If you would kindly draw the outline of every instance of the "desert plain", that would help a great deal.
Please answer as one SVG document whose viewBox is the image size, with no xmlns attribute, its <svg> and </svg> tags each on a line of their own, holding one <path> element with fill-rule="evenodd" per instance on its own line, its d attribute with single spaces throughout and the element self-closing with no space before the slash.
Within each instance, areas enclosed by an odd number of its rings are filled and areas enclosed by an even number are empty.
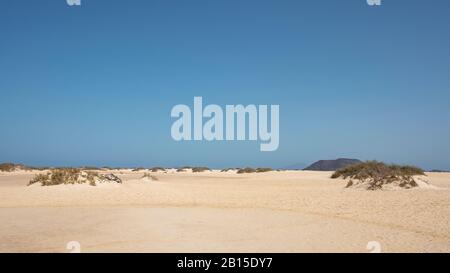
<svg viewBox="0 0 450 273">
<path fill-rule="evenodd" d="M 82 252 L 246 252 L 450 252 L 450 173 L 427 173 L 427 179 L 434 187 L 387 191 L 370 191 L 345 188 L 347 182 L 341 179 L 330 179 L 331 172 L 297 171 L 276 171 L 264 173 L 238 174 L 233 172 L 208 171 L 200 173 L 168 171 L 151 174 L 158 180 L 142 179 L 144 171 L 118 170 L 112 172 L 123 180 L 123 184 L 88 185 L 26 186 L 32 177 L 41 171 L 26 171 L 0 172 L 0 252 L 68 252 L 73 249 L 70 242 L 76 242 Z"/>
</svg>

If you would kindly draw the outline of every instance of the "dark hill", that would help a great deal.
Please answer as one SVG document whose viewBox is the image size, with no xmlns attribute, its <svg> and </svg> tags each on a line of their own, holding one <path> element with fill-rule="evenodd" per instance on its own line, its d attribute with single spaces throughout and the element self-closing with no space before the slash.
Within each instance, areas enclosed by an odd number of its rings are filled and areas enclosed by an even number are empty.
<svg viewBox="0 0 450 273">
<path fill-rule="evenodd" d="M 331 160 L 322 160 L 318 161 L 307 167 L 303 170 L 322 171 L 335 171 L 341 168 L 347 167 L 347 166 L 361 163 L 363 162 L 357 159 L 353 159 L 339 158 L 341 159 Z"/>
</svg>

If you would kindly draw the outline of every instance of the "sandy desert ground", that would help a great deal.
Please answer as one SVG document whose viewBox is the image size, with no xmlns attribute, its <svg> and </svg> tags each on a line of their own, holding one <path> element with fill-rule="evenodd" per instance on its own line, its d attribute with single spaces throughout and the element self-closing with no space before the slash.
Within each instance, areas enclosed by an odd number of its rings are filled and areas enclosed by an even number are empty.
<svg viewBox="0 0 450 273">
<path fill-rule="evenodd" d="M 342 180 L 331 180 L 329 172 L 290 171 L 250 174 L 221 173 L 217 171 L 200 173 L 155 173 L 159 181 L 145 181 L 140 179 L 143 172 L 120 171 L 114 173 L 123 179 L 123 184 L 93 186 L 83 185 L 66 185 L 46 187 L 26 185 L 36 172 L 17 171 L 12 173 L 0 173 L 0 252 L 67 252 L 67 242 L 79 241 L 82 252 L 368 252 L 367 243 L 373 241 L 379 242 L 382 252 L 450 252 L 450 173 L 428 173 L 428 180 L 439 189 L 418 189 L 395 191 L 371 191 L 344 189 L 346 182 Z"/>
</svg>

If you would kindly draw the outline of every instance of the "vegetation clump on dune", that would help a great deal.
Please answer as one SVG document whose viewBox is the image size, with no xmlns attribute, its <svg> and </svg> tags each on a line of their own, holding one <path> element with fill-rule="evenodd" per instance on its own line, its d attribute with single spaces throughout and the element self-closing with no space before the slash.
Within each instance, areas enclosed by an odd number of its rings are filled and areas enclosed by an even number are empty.
<svg viewBox="0 0 450 273">
<path fill-rule="evenodd" d="M 239 168 L 224 168 L 226 169 L 222 169 L 221 172 L 225 172 L 239 170 Z"/>
<path fill-rule="evenodd" d="M 122 180 L 116 176 L 112 174 L 101 175 L 97 172 L 89 171 L 85 171 L 81 169 L 67 168 L 60 168 L 58 169 L 54 169 L 50 171 L 45 174 L 38 174 L 30 181 L 28 185 L 38 184 L 39 182 L 43 186 L 50 186 L 68 184 L 88 184 L 95 187 L 99 183 L 122 183 Z"/>
<path fill-rule="evenodd" d="M 256 171 L 256 169 L 248 167 L 244 168 L 242 168 L 238 169 L 237 173 L 240 174 L 251 173 L 255 173 Z"/>
<path fill-rule="evenodd" d="M 197 167 L 185 166 L 180 168 L 179 169 L 178 167 L 177 172 L 184 172 L 190 169 L 194 173 L 202 172 L 207 171 L 211 171 L 211 169 L 207 167 Z"/>
<path fill-rule="evenodd" d="M 1 163 L 0 166 L 0 171 L 5 172 L 12 172 L 18 170 L 30 170 L 33 168 L 23 165 L 24 164 L 6 163 Z"/>
<path fill-rule="evenodd" d="M 194 167 L 193 169 L 192 167 L 192 172 L 196 173 L 198 172 L 211 171 L 211 169 L 207 167 Z"/>
<path fill-rule="evenodd" d="M 153 167 L 153 169 L 152 167 L 150 171 L 152 172 L 165 171 L 166 171 L 166 169 L 162 167 Z"/>
<path fill-rule="evenodd" d="M 23 164 L 9 163 L 1 163 L 0 166 L 0 172 L 11 172 L 25 170 L 23 171 L 44 170 L 49 169 L 49 167 L 38 167 L 28 166 Z"/>
<path fill-rule="evenodd" d="M 273 169 L 271 168 L 257 168 L 256 171 L 257 173 L 268 172 L 273 171 Z"/>
<path fill-rule="evenodd" d="M 144 174 L 141 178 L 141 179 L 145 179 L 154 181 L 158 181 L 159 180 L 156 176 L 152 175 L 149 173 L 144 173 Z"/>
<path fill-rule="evenodd" d="M 393 164 L 389 165 L 378 161 L 368 161 L 366 162 L 349 166 L 338 170 L 332 174 L 331 178 L 335 179 L 337 178 L 350 179 L 346 187 L 347 188 L 353 187 L 358 188 L 365 188 L 368 190 L 379 190 L 390 187 L 393 188 L 399 188 L 408 189 L 420 186 L 419 185 L 414 178 L 414 176 L 426 175 L 422 169 L 412 166 L 402 166 Z"/>
<path fill-rule="evenodd" d="M 237 173 L 239 174 L 252 173 L 260 173 L 273 171 L 273 169 L 271 168 L 256 168 L 245 167 L 247 168 L 238 169 Z"/>
<path fill-rule="evenodd" d="M 0 164 L 0 171 L 5 172 L 11 172 L 15 170 L 17 165 L 12 163 L 4 163 Z"/>
<path fill-rule="evenodd" d="M 189 169 L 193 169 L 193 167 L 189 166 L 182 166 L 184 167 L 177 168 L 177 170 L 175 171 L 180 172 L 184 172 L 188 170 Z"/>
</svg>

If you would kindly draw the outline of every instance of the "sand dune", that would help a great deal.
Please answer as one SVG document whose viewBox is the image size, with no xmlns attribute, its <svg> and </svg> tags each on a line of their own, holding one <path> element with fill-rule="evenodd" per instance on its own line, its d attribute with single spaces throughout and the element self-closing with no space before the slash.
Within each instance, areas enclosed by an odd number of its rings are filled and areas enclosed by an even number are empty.
<svg viewBox="0 0 450 273">
<path fill-rule="evenodd" d="M 36 172 L 24 171 L 0 174 L 0 252 L 66 252 L 66 244 L 70 241 L 79 241 L 83 252 L 304 252 L 368 252 L 366 246 L 369 241 L 379 241 L 383 252 L 450 252 L 450 173 L 428 173 L 428 180 L 434 188 L 378 192 L 344 189 L 346 182 L 342 180 L 331 180 L 329 172 L 290 171 L 249 174 L 222 173 L 218 171 L 199 173 L 183 172 L 153 173 L 159 181 L 142 181 L 143 172 L 122 171 L 113 173 L 123 179 L 123 184 L 107 184 L 94 187 L 87 185 L 66 185 L 46 187 L 26 185 Z"/>
</svg>

